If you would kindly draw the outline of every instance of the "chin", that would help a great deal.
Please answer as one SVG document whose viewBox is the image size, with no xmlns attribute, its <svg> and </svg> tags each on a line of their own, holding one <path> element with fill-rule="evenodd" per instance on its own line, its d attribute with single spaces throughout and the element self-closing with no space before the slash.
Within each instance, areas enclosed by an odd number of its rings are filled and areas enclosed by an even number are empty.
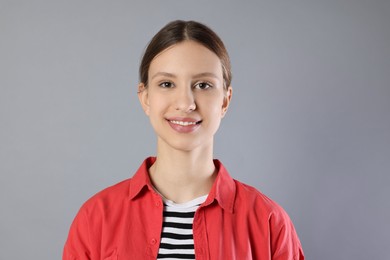
<svg viewBox="0 0 390 260">
<path fill-rule="evenodd" d="M 199 149 L 204 149 L 209 147 L 212 146 L 212 141 L 204 142 L 200 140 L 196 140 L 195 138 L 183 138 L 185 139 L 177 138 L 169 138 L 172 140 L 160 140 L 166 145 L 171 148 L 178 151 L 189 152 Z"/>
<path fill-rule="evenodd" d="M 176 142 L 169 144 L 173 149 L 180 151 L 186 152 L 190 152 L 200 147 L 201 145 L 202 144 L 191 142 L 192 143 L 186 142 Z"/>
</svg>

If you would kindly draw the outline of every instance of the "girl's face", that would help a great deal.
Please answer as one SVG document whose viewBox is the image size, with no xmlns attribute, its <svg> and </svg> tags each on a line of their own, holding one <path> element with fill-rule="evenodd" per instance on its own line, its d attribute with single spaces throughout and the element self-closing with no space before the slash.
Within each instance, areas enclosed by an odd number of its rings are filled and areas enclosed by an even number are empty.
<svg viewBox="0 0 390 260">
<path fill-rule="evenodd" d="M 156 56 L 151 62 L 148 75 L 149 83 L 147 87 L 140 83 L 139 88 L 139 98 L 145 112 L 149 117 L 152 125 L 158 137 L 159 144 L 164 144 L 176 149 L 187 151 L 202 147 L 212 147 L 213 138 L 228 107 L 232 91 L 230 86 L 225 90 L 221 63 L 217 55 L 202 45 L 193 41 L 184 41 L 168 48 Z"/>
</svg>

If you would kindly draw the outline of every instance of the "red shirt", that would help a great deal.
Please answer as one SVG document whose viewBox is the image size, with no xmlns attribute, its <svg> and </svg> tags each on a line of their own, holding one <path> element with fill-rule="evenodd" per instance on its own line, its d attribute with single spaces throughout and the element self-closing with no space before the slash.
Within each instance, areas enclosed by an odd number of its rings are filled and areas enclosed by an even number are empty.
<svg viewBox="0 0 390 260">
<path fill-rule="evenodd" d="M 193 231 L 196 260 L 217 259 L 228 260 L 232 259 L 243 260 L 248 259 L 303 260 L 304 256 L 299 239 L 289 217 L 281 207 L 254 188 L 232 179 L 221 163 L 217 160 L 214 161 L 219 173 L 205 202 L 199 207 L 194 216 Z M 163 219 L 163 204 L 161 196 L 154 190 L 149 177 L 148 169 L 154 162 L 156 158 L 147 158 L 132 178 L 119 183 L 100 192 L 91 198 L 83 205 L 72 223 L 63 253 L 63 260 L 77 259 L 108 260 L 134 259 L 138 260 L 147 259 L 156 259 L 158 252 Z"/>
</svg>

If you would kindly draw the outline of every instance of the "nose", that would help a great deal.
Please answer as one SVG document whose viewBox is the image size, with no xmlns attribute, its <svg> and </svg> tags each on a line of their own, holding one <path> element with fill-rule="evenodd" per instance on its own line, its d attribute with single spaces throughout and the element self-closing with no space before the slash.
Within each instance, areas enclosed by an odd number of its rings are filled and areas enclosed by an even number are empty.
<svg viewBox="0 0 390 260">
<path fill-rule="evenodd" d="M 176 110 L 178 110 L 182 111 L 186 113 L 196 110 L 196 106 L 194 94 L 191 87 L 184 87 L 182 88 L 177 88 L 177 94 L 175 98 L 175 104 Z"/>
</svg>

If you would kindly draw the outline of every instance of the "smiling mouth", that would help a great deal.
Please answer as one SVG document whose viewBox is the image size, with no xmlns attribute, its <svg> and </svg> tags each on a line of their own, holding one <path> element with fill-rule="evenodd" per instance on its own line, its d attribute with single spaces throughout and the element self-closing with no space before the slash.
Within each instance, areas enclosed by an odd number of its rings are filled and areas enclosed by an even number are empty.
<svg viewBox="0 0 390 260">
<path fill-rule="evenodd" d="M 170 123 L 182 126 L 191 126 L 200 124 L 203 121 L 182 121 L 172 120 L 168 120 Z"/>
</svg>

